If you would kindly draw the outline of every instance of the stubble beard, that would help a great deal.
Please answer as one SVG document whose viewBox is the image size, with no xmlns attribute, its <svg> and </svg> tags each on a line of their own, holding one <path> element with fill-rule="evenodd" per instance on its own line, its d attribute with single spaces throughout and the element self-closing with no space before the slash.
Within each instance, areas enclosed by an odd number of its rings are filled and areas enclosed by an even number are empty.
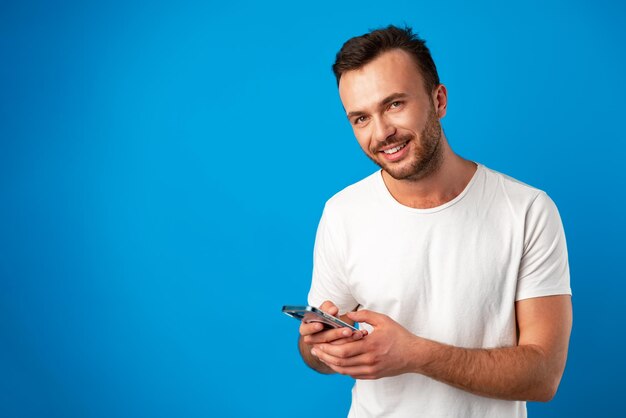
<svg viewBox="0 0 626 418">
<path fill-rule="evenodd" d="M 401 161 L 397 163 L 391 163 L 368 156 L 372 161 L 380 167 L 393 178 L 397 180 L 401 180 L 416 181 L 425 178 L 437 171 L 443 161 L 443 148 L 441 147 L 442 137 L 442 128 L 433 108 L 431 108 L 427 122 L 420 134 L 420 143 L 413 142 L 412 161 Z M 402 143 L 409 141 L 414 141 L 415 137 L 411 134 L 407 134 L 402 136 L 394 136 L 389 138 L 382 144 L 378 146 L 379 149 L 388 145 Z"/>
</svg>

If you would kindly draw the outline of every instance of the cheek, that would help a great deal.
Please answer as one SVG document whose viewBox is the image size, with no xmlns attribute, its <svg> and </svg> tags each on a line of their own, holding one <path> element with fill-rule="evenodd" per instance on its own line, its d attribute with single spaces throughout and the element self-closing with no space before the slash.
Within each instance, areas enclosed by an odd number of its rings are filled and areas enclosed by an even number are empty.
<svg viewBox="0 0 626 418">
<path fill-rule="evenodd" d="M 371 143 L 369 135 L 364 131 L 366 130 L 358 130 L 360 131 L 353 130 L 355 137 L 361 148 L 365 151 L 369 153 L 369 148 Z"/>
</svg>

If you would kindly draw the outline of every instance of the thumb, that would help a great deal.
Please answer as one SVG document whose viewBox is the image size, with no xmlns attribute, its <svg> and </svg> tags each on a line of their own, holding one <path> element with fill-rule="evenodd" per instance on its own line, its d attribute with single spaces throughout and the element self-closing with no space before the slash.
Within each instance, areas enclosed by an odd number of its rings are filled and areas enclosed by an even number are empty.
<svg viewBox="0 0 626 418">
<path fill-rule="evenodd" d="M 337 316 L 338 312 L 339 311 L 337 307 L 332 301 L 328 300 L 324 301 L 326 302 L 323 302 L 319 309 L 331 315 L 336 316 Z"/>
<path fill-rule="evenodd" d="M 384 321 L 385 315 L 373 311 L 365 310 L 358 310 L 360 311 L 351 312 L 347 313 L 348 318 L 356 322 L 360 322 L 369 324 L 375 327 L 379 325 Z"/>
</svg>

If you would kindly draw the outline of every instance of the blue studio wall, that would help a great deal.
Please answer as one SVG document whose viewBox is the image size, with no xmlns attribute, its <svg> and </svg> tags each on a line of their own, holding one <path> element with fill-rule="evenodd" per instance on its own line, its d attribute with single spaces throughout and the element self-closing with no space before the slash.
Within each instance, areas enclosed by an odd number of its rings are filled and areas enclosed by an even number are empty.
<svg viewBox="0 0 626 418">
<path fill-rule="evenodd" d="M 343 417 L 349 408 L 351 380 L 342 376 L 319 376 L 302 364 L 296 351 L 297 323 L 280 313 L 281 305 L 304 303 L 309 285 L 314 234 L 325 200 L 342 188 L 376 170 L 360 150 L 343 115 L 330 67 L 337 50 L 347 38 L 390 23 L 410 25 L 427 40 L 449 94 L 449 111 L 442 124 L 456 152 L 547 191 L 560 208 L 569 244 L 575 319 L 567 368 L 557 397 L 548 404 L 528 404 L 533 417 L 617 417 L 622 413 L 625 338 L 621 328 L 624 311 L 624 145 L 626 8 L 623 2 L 549 0 L 524 2 L 401 1 L 391 2 L 2 2 L 0 16 L 0 417 Z"/>
</svg>

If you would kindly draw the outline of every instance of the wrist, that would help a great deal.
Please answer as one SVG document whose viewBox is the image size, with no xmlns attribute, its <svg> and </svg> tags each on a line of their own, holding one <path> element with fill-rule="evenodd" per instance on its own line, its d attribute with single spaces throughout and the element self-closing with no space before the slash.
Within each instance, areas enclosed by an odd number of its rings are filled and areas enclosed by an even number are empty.
<svg viewBox="0 0 626 418">
<path fill-rule="evenodd" d="M 413 340 L 410 346 L 410 361 L 409 368 L 410 372 L 420 374 L 425 374 L 426 366 L 433 361 L 436 347 L 435 348 L 436 343 L 432 341 L 416 336 Z"/>
</svg>

